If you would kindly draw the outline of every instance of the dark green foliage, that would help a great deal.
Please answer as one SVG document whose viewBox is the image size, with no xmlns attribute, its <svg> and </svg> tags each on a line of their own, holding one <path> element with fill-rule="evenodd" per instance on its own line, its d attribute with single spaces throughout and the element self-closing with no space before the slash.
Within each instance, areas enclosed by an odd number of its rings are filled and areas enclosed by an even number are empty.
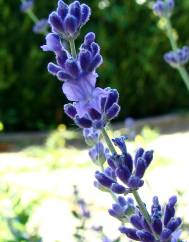
<svg viewBox="0 0 189 242">
<path fill-rule="evenodd" d="M 122 109 L 120 119 L 123 120 L 126 116 L 141 117 L 160 114 L 186 108 L 188 107 L 188 94 L 179 74 L 164 63 L 162 56 L 164 52 L 168 51 L 170 47 L 165 35 L 156 27 L 157 19 L 151 12 L 147 4 L 141 5 L 136 4 L 134 0 L 112 0 L 108 1 L 92 0 L 86 0 L 85 2 L 89 3 L 92 9 L 92 17 L 90 22 L 85 26 L 77 43 L 77 47 L 82 40 L 84 33 L 90 30 L 96 32 L 97 40 L 101 46 L 104 59 L 104 63 L 100 69 L 99 78 L 98 82 L 99 86 L 110 86 L 119 89 Z M 54 57 L 49 53 L 44 53 L 40 50 L 39 46 L 44 43 L 44 37 L 41 35 L 36 35 L 32 33 L 32 21 L 25 15 L 19 11 L 19 0 L 15 1 L 8 0 L 0 0 L 1 15 L 0 20 L 0 41 L 1 45 L 0 52 L 0 120 L 4 122 L 6 130 L 30 130 L 43 129 L 47 127 L 52 127 L 61 122 L 67 123 L 69 122 L 63 113 L 62 106 L 66 101 L 61 92 L 61 84 L 46 71 L 46 64 Z M 189 4 L 188 0 L 176 1 L 177 7 L 173 17 L 173 22 L 180 34 L 180 38 L 179 43 L 182 45 L 189 44 L 188 14 L 189 8 Z M 50 11 L 55 8 L 57 0 L 50 1 L 40 0 L 36 1 L 35 12 L 39 18 L 47 17 Z M 99 6 L 102 2 L 109 3 L 108 7 L 100 10 Z"/>
</svg>

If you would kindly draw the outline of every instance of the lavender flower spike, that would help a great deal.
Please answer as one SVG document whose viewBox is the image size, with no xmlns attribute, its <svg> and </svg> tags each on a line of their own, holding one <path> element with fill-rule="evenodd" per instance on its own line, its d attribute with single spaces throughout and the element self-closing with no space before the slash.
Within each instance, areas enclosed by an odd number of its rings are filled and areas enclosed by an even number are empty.
<svg viewBox="0 0 189 242">
<path fill-rule="evenodd" d="M 185 65 L 189 60 L 189 47 L 187 46 L 182 47 L 184 48 L 178 49 L 175 51 L 171 51 L 165 54 L 164 57 L 165 61 L 173 67 L 176 68 L 180 67 L 181 65 Z"/>
<path fill-rule="evenodd" d="M 69 5 L 65 4 L 63 1 L 59 0 L 57 11 L 52 13 L 49 17 L 49 22 L 52 28 L 53 33 L 48 34 L 46 37 L 46 44 L 41 47 L 44 51 L 53 51 L 56 56 L 56 63 L 48 63 L 48 71 L 53 75 L 57 76 L 58 80 L 63 81 L 62 89 L 67 98 L 71 103 L 65 105 L 64 109 L 66 114 L 74 120 L 75 124 L 82 128 L 103 129 L 109 121 L 117 117 L 121 107 L 118 104 L 119 95 L 117 90 L 109 88 L 101 89 L 103 88 L 96 87 L 96 83 L 98 75 L 96 72 L 97 68 L 102 64 L 102 57 L 100 54 L 100 48 L 96 42 L 95 44 L 95 34 L 91 32 L 85 35 L 84 41 L 79 50 L 79 53 L 73 56 L 63 47 L 62 41 L 62 37 L 68 39 L 68 40 L 76 38 L 80 27 L 88 21 L 90 13 L 89 7 L 85 4 L 81 4 L 77 1 Z"/>
<path fill-rule="evenodd" d="M 82 26 L 86 24 L 86 23 L 89 19 L 91 12 L 90 8 L 85 4 L 80 4 L 80 2 L 79 1 L 75 1 L 69 5 L 68 5 L 61 0 L 59 0 L 57 10 L 51 13 L 48 20 L 53 32 L 54 32 L 60 35 L 65 39 L 68 40 L 72 39 L 76 39 Z"/>
<path fill-rule="evenodd" d="M 180 236 L 180 231 L 179 227 L 181 224 L 181 219 L 178 217 L 174 217 L 175 215 L 175 209 L 174 209 L 176 202 L 176 197 L 174 196 L 169 199 L 169 200 L 168 204 L 167 204 L 165 209 L 162 209 L 161 205 L 160 205 L 157 197 L 153 197 L 153 203 L 151 209 L 151 213 L 150 217 L 151 217 L 153 233 L 152 232 L 151 228 L 146 224 L 146 220 L 138 209 L 137 207 L 135 210 L 135 214 L 130 215 L 130 222 L 133 226 L 133 228 L 122 227 L 120 228 L 120 232 L 124 233 L 127 237 L 137 241 L 148 242 L 154 242 L 158 240 L 155 240 L 154 235 L 161 239 L 157 241 L 166 242 L 168 241 L 173 242 L 178 242 L 178 240 Z"/>
</svg>

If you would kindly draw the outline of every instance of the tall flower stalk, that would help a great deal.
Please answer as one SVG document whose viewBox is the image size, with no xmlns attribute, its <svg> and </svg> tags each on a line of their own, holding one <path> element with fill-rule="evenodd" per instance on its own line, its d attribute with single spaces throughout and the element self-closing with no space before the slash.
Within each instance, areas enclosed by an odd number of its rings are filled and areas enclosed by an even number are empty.
<svg viewBox="0 0 189 242">
<path fill-rule="evenodd" d="M 172 67 L 177 69 L 189 92 L 189 75 L 184 65 L 189 62 L 189 47 L 186 46 L 182 48 L 179 48 L 178 45 L 174 32 L 171 21 L 171 16 L 175 5 L 174 0 L 158 0 L 153 4 L 153 9 L 154 13 L 158 16 L 164 21 L 165 29 L 166 34 L 169 40 L 172 51 L 171 51 L 164 55 L 164 58 L 166 62 L 172 66 Z"/>
<path fill-rule="evenodd" d="M 81 29 L 88 21 L 91 15 L 91 11 L 88 5 L 75 1 L 69 5 L 61 0 L 59 0 L 57 9 L 50 14 L 48 21 L 51 27 L 52 32 L 46 35 L 46 44 L 41 47 L 44 51 L 52 51 L 55 55 L 56 59 L 56 63 L 50 62 L 48 65 L 48 71 L 53 75 L 63 82 L 62 90 L 69 102 L 64 107 L 64 111 L 74 122 L 78 126 L 83 130 L 83 134 L 87 144 L 92 147 L 89 152 L 93 162 L 97 165 L 98 169 L 95 173 L 95 179 L 94 186 L 104 192 L 110 193 L 114 199 L 114 203 L 109 211 L 110 215 L 121 221 L 122 225 L 119 230 L 129 238 L 133 240 L 145 242 L 159 242 L 178 241 L 178 230 L 182 219 L 175 217 L 175 211 L 176 197 L 171 197 L 165 209 L 162 208 L 157 197 L 154 197 L 151 209 L 151 213 L 149 213 L 145 204 L 139 195 L 138 191 L 144 184 L 143 176 L 153 159 L 153 150 L 146 151 L 142 148 L 138 149 L 133 158 L 128 151 L 126 144 L 126 138 L 123 136 L 111 139 L 106 131 L 106 128 L 112 119 L 116 118 L 120 111 L 118 90 L 108 87 L 104 89 L 97 86 L 97 69 L 103 62 L 99 46 L 95 41 L 95 34 L 91 32 L 85 35 L 83 43 L 77 52 L 75 45 L 75 41 L 79 34 Z M 68 42 L 71 50 L 67 50 L 62 43 L 63 40 Z M 132 194 L 137 204 L 137 206 L 131 198 L 125 198 L 128 194 Z M 102 137 L 108 148 L 105 147 L 101 141 Z M 132 228 L 127 227 L 127 224 L 132 224 Z"/>
</svg>

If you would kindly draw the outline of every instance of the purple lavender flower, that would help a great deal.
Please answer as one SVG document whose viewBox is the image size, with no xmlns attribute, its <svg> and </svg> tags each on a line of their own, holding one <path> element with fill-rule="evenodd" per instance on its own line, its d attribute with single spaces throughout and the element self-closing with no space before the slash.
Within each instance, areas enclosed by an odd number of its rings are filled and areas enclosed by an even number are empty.
<svg viewBox="0 0 189 242">
<path fill-rule="evenodd" d="M 153 10 L 155 14 L 161 17 L 169 17 L 171 15 L 175 5 L 174 0 L 158 0 L 154 3 L 153 8 Z"/>
<path fill-rule="evenodd" d="M 90 212 L 87 208 L 87 204 L 86 203 L 83 199 L 79 199 L 78 202 L 79 207 L 80 205 L 80 209 L 81 215 L 85 218 L 90 218 Z"/>
<path fill-rule="evenodd" d="M 153 158 L 153 151 L 146 151 L 145 153 L 143 149 L 139 149 L 139 151 L 137 151 L 133 163 L 133 159 L 131 156 L 127 151 L 126 147 L 124 147 L 123 142 L 123 137 L 121 137 L 119 141 L 119 137 L 113 141 L 119 145 L 122 152 L 122 155 L 116 154 L 108 157 L 107 161 L 109 166 L 107 169 L 109 169 L 111 175 L 107 175 L 105 169 L 105 172 L 100 172 L 98 171 L 95 176 L 97 180 L 98 183 L 106 188 L 107 188 L 113 192 L 119 194 L 126 194 L 131 192 L 143 186 L 144 182 L 142 179 L 146 170 L 150 164 Z M 124 185 L 120 184 L 120 180 L 124 184 Z M 138 152 L 142 150 L 144 152 Z"/>
<path fill-rule="evenodd" d="M 113 139 L 112 140 L 115 146 L 118 146 L 122 153 L 125 154 L 127 153 L 127 148 L 126 147 L 125 140 L 128 138 L 125 136 L 121 136 L 121 137 Z"/>
<path fill-rule="evenodd" d="M 56 63 L 48 63 L 48 70 L 51 74 L 56 76 L 59 80 L 64 81 L 62 88 L 63 92 L 71 103 L 69 103 L 64 106 L 64 110 L 67 115 L 74 120 L 77 125 L 82 128 L 90 128 L 101 129 L 105 127 L 108 122 L 116 117 L 120 110 L 118 103 L 119 95 L 117 90 L 109 88 L 101 89 L 103 88 L 96 87 L 96 81 L 98 76 L 95 70 L 102 64 L 102 57 L 100 54 L 100 49 L 97 43 L 95 43 L 95 33 L 88 33 L 85 37 L 83 44 L 81 45 L 79 53 L 73 57 L 63 46 L 60 36 L 65 35 L 68 39 L 76 37 L 78 30 L 88 20 L 90 13 L 90 9 L 84 4 L 80 4 L 77 0 L 73 4 L 67 5 L 60 0 L 58 4 L 57 12 L 52 13 L 48 19 L 54 33 L 51 33 L 46 36 L 46 44 L 41 47 L 44 51 L 51 51 L 55 53 L 56 57 Z M 77 19 L 77 27 L 72 28 L 72 23 L 74 18 Z M 77 29 L 77 31 L 71 31 L 71 29 Z M 70 30 L 67 33 L 64 29 Z M 69 28 L 65 26 L 68 24 Z"/>
<path fill-rule="evenodd" d="M 134 202 L 132 198 L 127 198 L 127 201 L 123 196 L 119 196 L 117 199 L 116 203 L 114 203 L 110 209 L 108 211 L 110 215 L 118 219 L 123 222 L 128 222 L 129 220 L 129 216 L 131 216 L 135 211 L 135 207 Z"/>
<path fill-rule="evenodd" d="M 114 170 L 111 169 L 111 168 L 107 168 L 103 171 L 105 172 L 101 172 L 97 171 L 96 170 L 95 177 L 98 183 L 106 188 L 111 188 L 112 184 L 117 183 Z"/>
<path fill-rule="evenodd" d="M 103 230 L 103 226 L 101 225 L 96 225 L 98 226 L 94 225 L 90 228 L 96 232 L 102 232 Z"/>
<path fill-rule="evenodd" d="M 131 192 L 131 189 L 126 187 L 122 185 L 117 182 L 117 178 L 115 172 L 112 168 L 108 167 L 102 172 L 96 171 L 95 176 L 96 180 L 94 183 L 95 187 L 96 187 L 101 190 L 104 191 L 108 192 L 111 191 L 114 193 L 119 194 L 127 194 Z"/>
<path fill-rule="evenodd" d="M 61 0 L 59 0 L 57 10 L 51 13 L 48 20 L 53 32 L 59 34 L 65 39 L 69 40 L 70 39 L 76 39 L 82 26 L 86 24 L 90 17 L 91 13 L 91 11 L 87 4 L 80 4 L 80 2 L 79 1 L 75 1 L 69 5 L 68 5 Z"/>
<path fill-rule="evenodd" d="M 104 145 L 100 142 L 98 143 L 94 146 L 94 147 L 89 150 L 89 155 L 91 158 L 94 164 L 99 165 L 99 164 L 103 165 L 105 162 L 107 158 L 110 154 L 108 149 L 104 147 Z"/>
<path fill-rule="evenodd" d="M 182 65 L 185 65 L 189 60 L 189 48 L 188 46 L 184 46 L 183 48 L 178 49 L 175 51 L 171 51 L 165 54 L 164 57 L 165 61 L 172 66 L 172 67 L 177 68 Z"/>
<path fill-rule="evenodd" d="M 22 12 L 26 12 L 32 9 L 33 7 L 33 0 L 25 0 L 24 2 L 23 0 L 20 6 L 20 9 Z"/>
<path fill-rule="evenodd" d="M 99 46 L 95 43 L 93 38 L 93 41 L 81 47 L 80 52 L 76 60 L 73 59 L 66 50 L 62 49 L 62 52 L 58 53 L 56 51 L 57 64 L 60 69 L 56 74 L 61 81 L 65 81 L 63 85 L 63 91 L 69 101 L 77 102 L 75 105 L 79 116 L 82 117 L 84 114 L 87 107 L 92 105 L 96 106 L 95 101 L 98 95 L 101 95 L 105 92 L 99 88 L 95 88 L 97 75 L 95 71 L 97 67 L 101 64 L 102 58 L 99 52 Z M 92 45 L 97 47 L 96 52 L 92 51 Z M 89 35 L 94 35 L 90 32 L 85 38 L 84 45 L 86 40 Z M 48 67 L 50 68 L 53 65 L 50 63 Z M 90 57 L 87 60 L 86 57 Z M 48 41 L 47 44 L 48 47 Z"/>
<path fill-rule="evenodd" d="M 47 30 L 48 26 L 48 22 L 47 19 L 42 19 L 38 21 L 33 27 L 33 32 L 39 34 L 40 33 L 44 34 Z"/>
<path fill-rule="evenodd" d="M 111 181 L 113 182 L 112 183 L 109 187 L 112 191 L 118 193 L 126 193 L 139 188 L 139 187 L 143 186 L 144 182 L 142 179 L 146 170 L 150 164 L 153 158 L 153 151 L 146 151 L 146 153 L 143 149 L 139 148 L 133 160 L 132 156 L 127 152 L 127 150 L 126 145 L 125 145 L 123 137 L 121 137 L 113 140 L 120 149 L 122 153 L 123 154 L 115 154 L 109 157 L 107 160 L 109 166 L 115 173 L 116 178 L 116 182 Z M 119 185 L 119 180 L 126 185 L 125 190 L 124 190 L 122 185 L 120 183 Z M 120 192 L 118 192 L 118 191 L 120 187 Z M 103 185 L 100 180 L 101 185 Z M 96 176 L 97 180 L 99 179 Z"/>
<path fill-rule="evenodd" d="M 42 46 L 43 51 L 51 51 L 55 52 L 56 56 L 57 64 L 49 63 L 48 69 L 51 74 L 55 75 L 62 81 L 64 81 L 63 87 L 63 91 L 66 96 L 68 100 L 73 102 L 79 116 L 79 117 L 83 117 L 89 107 L 93 107 L 100 106 L 98 98 L 107 92 L 102 89 L 95 87 L 97 75 L 95 71 L 97 67 L 101 64 L 102 60 L 99 50 L 99 46 L 94 42 L 95 36 L 93 33 L 88 33 L 85 37 L 84 43 L 81 48 L 76 60 L 64 49 L 62 44 L 61 44 L 59 36 L 55 34 L 48 34 L 46 38 L 46 45 Z M 52 48 L 54 46 L 57 48 Z"/>
<path fill-rule="evenodd" d="M 85 125 L 88 125 L 88 127 L 93 127 L 96 129 L 100 129 L 104 128 L 109 121 L 113 119 L 118 115 L 120 110 L 120 106 L 118 104 L 118 100 L 119 96 L 117 90 L 108 88 L 103 89 L 97 88 L 94 89 L 98 90 L 97 95 L 96 94 L 93 102 L 89 103 L 88 102 L 88 107 L 85 107 L 85 116 L 84 118 L 80 118 L 78 114 L 78 116 L 76 116 L 76 124 L 82 128 L 85 128 Z"/>
<path fill-rule="evenodd" d="M 100 131 L 93 128 L 84 128 L 83 131 L 83 136 L 87 145 L 91 146 L 91 147 L 96 145 L 99 141 L 100 137 Z"/>
<path fill-rule="evenodd" d="M 174 241 L 178 241 L 180 234 L 179 226 L 181 225 L 181 219 L 177 217 L 178 218 L 174 218 L 175 212 L 176 197 L 174 196 L 169 199 L 168 203 L 165 208 L 166 209 L 162 209 L 160 205 L 157 197 L 153 197 L 153 203 L 151 209 L 151 219 L 153 232 L 158 236 L 160 237 L 160 241 L 163 242 L 169 241 L 173 242 Z M 136 213 L 135 214 L 130 216 L 130 222 L 133 226 L 135 228 L 128 228 L 124 226 L 120 227 L 120 232 L 125 234 L 128 238 L 138 241 L 147 241 L 151 242 L 156 241 L 154 235 L 145 220 L 145 219 L 138 209 L 136 207 Z"/>
<path fill-rule="evenodd" d="M 73 188 L 74 188 L 74 189 L 73 193 L 75 198 L 76 203 L 79 207 L 80 211 L 80 217 L 82 217 L 86 219 L 90 218 L 90 212 L 87 207 L 87 205 L 84 199 L 80 198 L 78 188 L 75 184 Z"/>
</svg>

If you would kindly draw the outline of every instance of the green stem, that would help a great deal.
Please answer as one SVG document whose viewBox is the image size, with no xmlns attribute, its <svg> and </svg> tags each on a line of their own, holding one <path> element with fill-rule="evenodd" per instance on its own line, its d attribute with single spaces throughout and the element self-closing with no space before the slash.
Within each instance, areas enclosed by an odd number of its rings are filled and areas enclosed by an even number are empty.
<svg viewBox="0 0 189 242">
<path fill-rule="evenodd" d="M 178 49 L 177 43 L 174 36 L 173 31 L 173 30 L 170 19 L 171 18 L 167 17 L 165 19 L 166 27 L 167 35 L 169 39 L 171 46 L 174 51 Z"/>
<path fill-rule="evenodd" d="M 133 195 L 135 199 L 136 200 L 141 212 L 143 215 L 151 230 L 155 238 L 155 239 L 159 239 L 154 231 L 152 226 L 151 223 L 151 218 L 145 206 L 140 197 L 139 193 L 136 190 L 132 192 Z"/>
<path fill-rule="evenodd" d="M 138 193 L 135 189 L 133 192 L 132 190 L 132 193 L 139 207 L 139 208 L 145 219 L 152 231 L 155 238 L 156 239 L 158 240 L 159 239 L 156 234 L 153 230 L 151 223 L 151 219 L 149 214 L 147 210 Z M 117 153 L 114 146 L 113 145 L 110 138 L 109 137 L 105 129 L 105 127 L 102 131 L 103 136 L 105 141 L 106 141 L 107 145 L 109 148 L 112 154 L 117 154 Z"/>
<path fill-rule="evenodd" d="M 177 42 L 174 36 L 172 27 L 170 19 L 171 18 L 167 16 L 165 19 L 166 29 L 167 35 L 170 42 L 171 46 L 174 52 L 175 51 L 179 48 L 178 47 Z M 189 90 L 189 76 L 187 71 L 185 67 L 184 66 L 180 66 L 177 68 L 179 73 L 180 73 L 181 78 L 182 78 L 188 90 Z"/>
<path fill-rule="evenodd" d="M 28 10 L 27 12 L 28 16 L 32 19 L 34 23 L 37 23 L 39 20 L 35 14 L 34 14 L 32 10 Z"/>
<path fill-rule="evenodd" d="M 184 66 L 180 66 L 177 68 L 186 86 L 189 91 L 189 76 L 187 71 L 185 67 Z"/>
<path fill-rule="evenodd" d="M 105 127 L 102 131 L 102 134 L 107 144 L 107 145 L 109 148 L 112 154 L 116 154 L 117 153 L 114 146 L 113 146 L 112 142 L 107 133 L 105 129 Z"/>
<path fill-rule="evenodd" d="M 35 14 L 33 13 L 32 9 L 30 9 L 27 11 L 26 12 L 31 19 L 32 19 L 34 23 L 37 23 L 39 20 Z M 26 1 L 22 0 L 20 1 L 23 3 Z"/>
<path fill-rule="evenodd" d="M 77 55 L 75 45 L 74 39 L 70 39 L 69 42 L 72 56 L 75 58 L 77 57 Z"/>
</svg>

